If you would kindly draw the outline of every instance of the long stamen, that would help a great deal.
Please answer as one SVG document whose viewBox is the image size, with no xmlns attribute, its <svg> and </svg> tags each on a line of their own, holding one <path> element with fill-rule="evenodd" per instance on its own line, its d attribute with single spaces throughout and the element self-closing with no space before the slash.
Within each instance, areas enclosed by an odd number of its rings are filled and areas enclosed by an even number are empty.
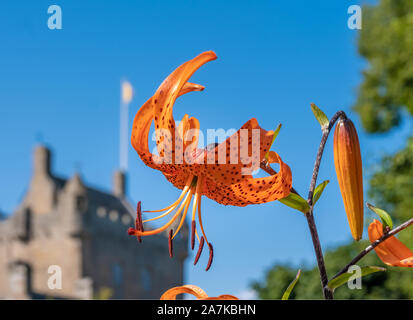
<svg viewBox="0 0 413 320">
<path fill-rule="evenodd" d="M 184 223 L 193 195 L 194 197 L 192 212 L 191 237 L 191 248 L 194 249 L 196 236 L 199 242 L 199 247 L 194 262 L 194 266 L 199 261 L 205 242 L 209 248 L 209 259 L 205 270 L 208 271 L 212 265 L 214 253 L 212 244 L 208 242 L 203 226 L 201 208 L 201 204 L 203 181 L 203 177 L 197 177 L 189 176 L 187 182 L 187 183 L 177 201 L 164 209 L 144 212 L 161 212 L 166 210 L 166 212 L 157 217 L 145 220 L 144 222 L 156 220 L 166 216 L 179 206 L 179 208 L 172 218 L 163 226 L 154 230 L 144 231 L 142 219 L 141 202 L 138 203 L 137 208 L 137 216 L 135 222 L 135 229 L 131 228 L 128 229 L 128 234 L 137 236 L 138 240 L 141 241 L 141 236 L 147 236 L 157 234 L 165 230 L 171 226 L 183 211 L 180 222 L 174 234 L 172 229 L 170 229 L 168 235 L 168 244 L 170 257 L 173 257 L 173 239 L 178 234 Z M 199 237 L 195 222 L 196 211 L 198 211 L 198 218 L 202 234 L 201 240 Z"/>
<path fill-rule="evenodd" d="M 202 181 L 198 182 L 196 188 L 195 196 L 193 204 L 192 215 L 192 221 L 196 220 L 195 219 L 196 211 L 200 196 L 201 196 L 199 191 L 199 186 Z M 200 180 L 202 180 L 201 178 Z"/>
<path fill-rule="evenodd" d="M 206 271 L 208 271 L 210 269 L 213 259 L 213 248 L 211 243 L 208 244 L 209 248 L 209 258 L 207 266 L 205 270 Z"/>
<path fill-rule="evenodd" d="M 196 189 L 195 196 L 193 204 L 192 214 L 191 233 L 191 247 L 192 251 L 194 249 L 195 241 L 196 225 L 195 218 L 196 214 L 197 206 L 201 198 L 201 189 L 200 189 L 202 185 L 202 179 L 201 177 L 197 184 Z M 199 242 L 199 238 L 197 234 L 198 240 Z"/>
<path fill-rule="evenodd" d="M 144 230 L 142 219 L 142 218 L 141 201 L 139 201 L 138 205 L 137 216 L 140 230 L 143 232 Z"/>
<path fill-rule="evenodd" d="M 185 207 L 185 208 L 179 224 L 177 229 L 172 237 L 172 239 L 176 236 L 182 227 L 186 217 L 189 207 L 189 205 L 192 199 L 193 192 L 191 190 L 190 197 L 186 200 Z"/>
<path fill-rule="evenodd" d="M 197 254 L 196 255 L 194 262 L 194 265 L 196 265 L 201 255 L 203 249 L 204 243 L 204 237 L 201 237 L 201 238 Z"/>
<path fill-rule="evenodd" d="M 203 184 L 203 178 L 198 179 L 200 180 L 197 185 L 196 195 L 196 199 L 198 203 L 198 218 L 203 236 L 201 239 L 205 238 L 205 242 L 206 242 L 209 248 L 209 256 L 208 263 L 205 270 L 207 271 L 210 269 L 213 259 L 214 254 L 213 249 L 212 243 L 208 243 L 203 226 L 202 222 L 201 205 L 201 199 L 202 193 L 201 189 Z M 197 262 L 201 253 L 202 252 L 199 252 L 199 257 L 197 253 L 197 256 L 195 260 L 195 264 Z M 200 249 L 199 251 L 202 251 L 202 248 L 200 244 Z"/>
<path fill-rule="evenodd" d="M 168 242 L 169 254 L 172 259 L 173 256 L 173 236 L 172 238 L 173 229 L 170 229 L 168 238 Z"/>
<path fill-rule="evenodd" d="M 176 209 L 177 206 L 178 208 L 179 202 L 178 204 L 174 206 L 164 213 L 156 217 L 149 219 L 144 220 L 143 222 L 146 223 L 148 222 L 157 220 L 162 218 L 168 215 L 175 209 Z M 147 212 L 149 211 L 144 211 Z"/>
<path fill-rule="evenodd" d="M 181 205 L 178 210 L 168 223 L 161 227 L 156 229 L 143 232 L 137 231 L 137 234 L 141 236 L 148 236 L 152 235 L 157 234 L 167 229 L 177 218 L 180 214 L 184 208 L 186 202 L 191 193 L 188 193 L 183 203 L 181 203 Z"/>
<path fill-rule="evenodd" d="M 201 211 L 201 198 L 199 198 L 198 207 L 198 218 L 201 230 L 204 238 L 205 238 L 205 241 L 208 245 L 208 241 L 206 236 L 205 233 L 202 222 Z"/>
<path fill-rule="evenodd" d="M 194 250 L 195 240 L 195 236 L 196 224 L 195 220 L 192 220 L 191 229 L 191 250 Z"/>
<path fill-rule="evenodd" d="M 190 189 L 190 185 L 193 179 L 193 176 L 190 176 L 188 179 L 186 184 L 181 194 L 177 200 L 172 204 L 167 207 L 158 210 L 144 211 L 145 212 L 151 213 L 162 212 L 169 209 L 173 207 L 176 207 L 188 191 Z"/>
<path fill-rule="evenodd" d="M 135 221 L 135 229 L 139 231 L 143 231 L 142 217 L 141 214 L 141 201 L 139 201 L 137 205 L 137 215 Z M 141 236 L 137 235 L 137 238 L 140 243 L 142 242 Z"/>
<path fill-rule="evenodd" d="M 182 197 L 178 198 L 179 202 L 175 202 L 175 205 L 169 209 L 169 210 L 162 214 L 156 217 L 149 219 L 143 221 L 143 222 L 147 222 L 157 220 L 162 218 L 166 216 L 178 207 L 179 203 L 182 198 L 189 190 L 189 186 L 188 188 L 184 187 L 186 188 L 185 194 L 184 194 L 183 192 Z M 152 211 L 150 212 L 154 212 L 156 211 Z M 147 212 L 149 212 L 148 210 Z"/>
</svg>

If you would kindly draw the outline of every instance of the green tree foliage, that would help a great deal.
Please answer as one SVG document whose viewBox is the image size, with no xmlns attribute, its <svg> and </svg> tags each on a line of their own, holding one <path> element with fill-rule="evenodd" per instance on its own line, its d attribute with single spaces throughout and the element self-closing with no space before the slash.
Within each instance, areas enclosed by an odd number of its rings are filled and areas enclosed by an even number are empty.
<svg viewBox="0 0 413 320">
<path fill-rule="evenodd" d="M 394 223 L 399 223 L 405 221 L 413 216 L 413 137 L 408 140 L 405 148 L 392 156 L 387 156 L 382 159 L 380 171 L 377 171 L 372 177 L 370 181 L 370 187 L 369 196 L 374 199 L 377 206 L 382 208 L 391 213 Z"/>
<path fill-rule="evenodd" d="M 360 55 L 367 60 L 367 67 L 363 72 L 363 81 L 360 87 L 357 101 L 354 108 L 359 114 L 363 125 L 368 132 L 384 132 L 398 125 L 405 110 L 413 114 L 413 5 L 413 0 L 381 0 L 377 6 L 365 6 L 362 10 L 363 23 L 358 43 Z"/>
<path fill-rule="evenodd" d="M 359 89 L 359 95 L 354 108 L 360 115 L 364 128 L 369 132 L 385 132 L 398 125 L 403 117 L 413 113 L 413 0 L 381 0 L 377 5 L 363 8 L 363 25 L 359 39 L 359 53 L 368 61 L 368 67 L 363 73 L 364 79 Z M 391 214 L 394 224 L 397 225 L 413 216 L 413 137 L 406 142 L 406 147 L 395 154 L 384 157 L 370 179 L 369 199 L 373 204 L 384 209 Z M 413 299 L 413 268 L 398 268 L 385 266 L 377 257 L 376 252 L 371 252 L 359 262 L 360 266 L 374 265 L 386 267 L 388 271 L 369 275 L 363 278 L 361 291 L 343 286 L 335 290 L 335 298 L 342 299 Z M 295 277 L 297 270 L 287 265 L 276 265 L 265 273 L 265 278 L 252 284 L 259 297 L 265 299 L 280 299 L 284 291 Z M 327 251 L 325 257 L 327 271 L 330 278 L 335 274 L 363 249 L 368 245 L 367 241 L 352 243 Z M 317 267 L 303 269 L 300 279 L 290 297 L 292 299 L 322 299 L 320 279 Z M 398 236 L 409 248 L 413 249 L 413 228 L 400 232 Z M 366 219 L 368 223 L 377 217 L 372 214 Z"/>
</svg>

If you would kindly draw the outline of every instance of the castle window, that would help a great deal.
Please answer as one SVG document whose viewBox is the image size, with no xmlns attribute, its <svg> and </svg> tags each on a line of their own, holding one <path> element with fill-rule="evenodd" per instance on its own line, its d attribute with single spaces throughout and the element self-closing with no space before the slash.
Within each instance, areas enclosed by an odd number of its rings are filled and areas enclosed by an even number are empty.
<svg viewBox="0 0 413 320">
<path fill-rule="evenodd" d="M 131 223 L 132 219 L 130 215 L 128 214 L 124 214 L 122 217 L 122 223 L 126 225 L 132 224 Z"/>
<path fill-rule="evenodd" d="M 111 221 L 115 221 L 117 220 L 119 215 L 117 211 L 113 210 L 112 210 L 109 215 L 109 217 Z"/>
<path fill-rule="evenodd" d="M 107 212 L 105 208 L 103 207 L 99 207 L 97 210 L 97 215 L 102 218 L 104 218 L 106 216 Z"/>
</svg>

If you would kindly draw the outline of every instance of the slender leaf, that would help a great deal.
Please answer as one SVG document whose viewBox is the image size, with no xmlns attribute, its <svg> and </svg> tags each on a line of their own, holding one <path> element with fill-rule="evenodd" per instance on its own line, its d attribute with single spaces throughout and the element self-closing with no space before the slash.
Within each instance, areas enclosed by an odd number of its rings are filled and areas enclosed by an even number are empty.
<svg viewBox="0 0 413 320">
<path fill-rule="evenodd" d="M 376 207 L 369 203 L 366 203 L 367 207 L 374 212 L 381 218 L 383 226 L 383 228 L 386 228 L 387 225 L 391 230 L 393 227 L 393 223 L 391 218 L 389 214 L 384 210 Z"/>
<path fill-rule="evenodd" d="M 302 212 L 307 213 L 310 209 L 308 204 L 307 201 L 300 196 L 296 194 L 291 192 L 288 196 L 284 198 L 279 200 L 279 201 L 285 205 Z"/>
<path fill-rule="evenodd" d="M 317 186 L 314 191 L 313 200 L 313 204 L 316 204 L 317 200 L 318 201 L 322 194 L 325 188 L 329 182 L 329 180 L 326 180 Z"/>
<path fill-rule="evenodd" d="M 282 125 L 280 123 L 275 130 L 274 132 L 272 141 L 270 145 L 266 154 L 265 153 L 265 158 L 268 162 L 269 158 L 268 159 L 269 154 L 270 150 L 269 150 L 273 144 L 279 133 L 281 129 Z"/>
<path fill-rule="evenodd" d="M 328 287 L 333 290 L 334 290 L 342 285 L 347 283 L 349 279 L 353 276 L 353 273 L 347 273 L 349 272 L 342 274 L 336 278 L 333 279 L 328 282 Z M 386 271 L 386 269 L 381 267 L 373 266 L 367 266 L 361 268 L 361 277 L 365 276 L 369 274 L 377 272 Z"/>
<path fill-rule="evenodd" d="M 299 279 L 301 274 L 301 268 L 300 271 L 299 269 L 295 278 L 289 285 L 283 295 L 281 299 L 282 300 L 288 300 L 291 293 Z"/>
<path fill-rule="evenodd" d="M 314 113 L 314 114 L 317 120 L 320 124 L 321 128 L 323 131 L 327 128 L 329 124 L 329 120 L 328 118 L 322 110 L 317 107 L 313 102 L 311 105 L 312 112 Z"/>
</svg>

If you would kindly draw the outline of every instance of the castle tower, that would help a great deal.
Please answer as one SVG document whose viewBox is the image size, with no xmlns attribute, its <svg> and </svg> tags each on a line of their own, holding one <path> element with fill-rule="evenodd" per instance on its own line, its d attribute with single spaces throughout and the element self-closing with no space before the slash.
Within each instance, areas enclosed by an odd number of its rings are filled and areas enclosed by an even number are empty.
<svg viewBox="0 0 413 320">
<path fill-rule="evenodd" d="M 27 203 L 31 208 L 33 214 L 44 214 L 49 213 L 52 211 L 55 204 L 55 188 L 51 174 L 51 152 L 47 147 L 39 145 L 35 147 L 33 154 L 33 172 L 28 194 L 26 199 Z"/>
<path fill-rule="evenodd" d="M 42 145 L 37 145 L 34 150 L 33 163 L 33 175 L 36 176 L 50 176 L 51 174 L 51 151 L 46 147 Z"/>
<path fill-rule="evenodd" d="M 126 196 L 126 174 L 122 171 L 118 170 L 114 172 L 113 179 L 113 194 L 118 197 L 123 198 Z"/>
<path fill-rule="evenodd" d="M 86 187 L 84 185 L 81 176 L 76 172 L 66 183 L 63 190 L 61 197 L 61 203 L 62 209 L 60 210 L 64 213 L 62 218 L 64 222 L 64 228 L 67 232 L 73 236 L 82 234 L 82 221 L 83 215 L 87 210 L 88 204 Z"/>
<path fill-rule="evenodd" d="M 0 222 L 0 299 L 5 298 L 19 299 L 70 298 L 90 299 L 94 297 L 119 298 L 141 298 L 158 299 L 165 290 L 183 283 L 184 261 L 187 255 L 187 225 L 174 242 L 174 259 L 170 259 L 168 253 L 168 234 L 164 233 L 150 237 L 140 244 L 127 234 L 127 229 L 133 226 L 136 206 L 128 201 L 126 194 L 126 176 L 121 170 L 114 173 L 111 191 L 107 191 L 87 185 L 84 179 L 77 173 L 67 179 L 57 176 L 53 171 L 53 162 L 52 153 L 46 146 L 37 146 L 33 153 L 33 173 L 26 195 L 13 214 Z M 57 270 L 61 270 L 61 288 L 51 287 L 49 281 L 51 276 L 60 274 Z"/>
</svg>

